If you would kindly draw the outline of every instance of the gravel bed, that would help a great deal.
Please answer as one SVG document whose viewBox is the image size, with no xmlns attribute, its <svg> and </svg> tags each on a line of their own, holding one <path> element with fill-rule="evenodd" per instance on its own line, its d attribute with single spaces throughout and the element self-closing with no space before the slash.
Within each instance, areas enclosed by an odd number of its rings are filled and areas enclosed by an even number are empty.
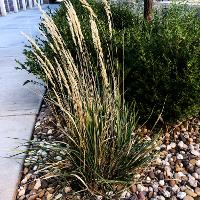
<svg viewBox="0 0 200 200">
<path fill-rule="evenodd" d="M 179 124 L 170 129 L 170 133 L 166 133 L 162 145 L 157 149 L 161 151 L 160 155 L 144 173 L 136 174 L 136 176 L 139 180 L 137 184 L 133 184 L 128 190 L 124 189 L 119 199 L 134 200 L 163 200 L 167 199 L 172 200 L 180 199 L 187 200 L 200 200 L 200 133 L 199 135 L 200 122 L 200 118 L 193 118 L 180 124 Z M 43 166 L 43 162 L 47 163 L 52 157 L 59 162 L 66 153 L 61 151 L 59 155 L 50 154 L 52 152 L 45 151 L 42 147 L 50 145 L 48 141 L 62 141 L 65 136 L 57 130 L 56 125 L 49 109 L 44 105 L 43 105 L 39 116 L 35 125 L 33 140 L 41 144 L 41 150 L 37 150 L 36 154 L 29 152 L 25 160 L 21 181 L 18 188 L 17 200 L 42 200 L 89 199 L 94 199 L 92 198 L 84 198 L 78 194 L 74 195 L 73 187 L 70 185 L 70 181 L 67 185 L 62 185 L 55 177 L 39 178 L 41 174 L 38 172 Z M 116 190 L 121 191 L 124 187 L 117 185 Z M 103 199 L 100 195 L 97 199 Z"/>
</svg>

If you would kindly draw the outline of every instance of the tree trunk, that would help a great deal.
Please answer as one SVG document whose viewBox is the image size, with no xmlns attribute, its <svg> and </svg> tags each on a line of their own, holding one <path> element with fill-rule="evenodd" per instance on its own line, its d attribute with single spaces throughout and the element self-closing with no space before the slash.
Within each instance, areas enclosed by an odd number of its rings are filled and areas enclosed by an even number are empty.
<svg viewBox="0 0 200 200">
<path fill-rule="evenodd" d="M 152 19 L 152 15 L 151 17 L 152 12 L 153 0 L 144 0 L 144 18 L 148 21 L 150 22 Z"/>
</svg>

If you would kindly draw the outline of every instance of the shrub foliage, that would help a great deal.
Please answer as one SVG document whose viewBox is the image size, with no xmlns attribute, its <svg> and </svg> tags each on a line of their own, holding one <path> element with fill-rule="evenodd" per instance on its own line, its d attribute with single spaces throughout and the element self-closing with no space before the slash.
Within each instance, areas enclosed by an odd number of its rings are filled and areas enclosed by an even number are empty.
<svg viewBox="0 0 200 200">
<path fill-rule="evenodd" d="M 111 5 L 113 28 L 112 41 L 110 41 L 109 27 L 106 21 L 106 14 L 101 3 L 97 3 L 91 0 L 89 3 L 94 10 L 98 17 L 97 23 L 98 23 L 103 52 L 105 56 L 109 55 L 108 48 L 108 40 L 112 45 L 113 50 L 112 53 L 113 58 L 118 60 L 117 70 L 122 71 L 124 65 L 125 72 L 125 89 L 124 87 L 126 101 L 131 103 L 136 101 L 141 121 L 146 120 L 153 112 L 152 119 L 156 119 L 164 107 L 163 118 L 165 122 L 169 122 L 198 113 L 200 106 L 199 91 L 200 93 L 200 75 L 199 71 L 200 47 L 200 21 L 195 10 L 189 8 L 185 5 L 173 5 L 161 14 L 155 12 L 153 21 L 149 23 L 144 20 L 142 16 L 126 6 L 116 5 Z M 66 12 L 66 8 L 63 4 L 55 14 L 51 15 L 60 33 L 73 55 L 76 55 L 76 49 L 70 33 L 70 28 L 67 24 Z M 92 38 L 88 16 L 84 11 L 79 0 L 75 0 L 73 3 L 78 15 L 80 23 L 84 29 L 85 41 L 91 55 L 91 61 L 93 64 L 97 62 L 94 47 L 91 42 Z M 33 49 L 26 49 L 24 52 L 28 61 L 21 65 L 24 69 L 45 79 L 43 71 L 39 62 L 33 53 Z M 58 56 L 51 50 L 50 43 L 53 39 L 46 29 L 42 22 L 39 28 L 46 33 L 47 40 L 43 40 L 39 39 L 38 44 L 43 51 L 51 60 L 55 64 L 54 58 Z"/>
</svg>

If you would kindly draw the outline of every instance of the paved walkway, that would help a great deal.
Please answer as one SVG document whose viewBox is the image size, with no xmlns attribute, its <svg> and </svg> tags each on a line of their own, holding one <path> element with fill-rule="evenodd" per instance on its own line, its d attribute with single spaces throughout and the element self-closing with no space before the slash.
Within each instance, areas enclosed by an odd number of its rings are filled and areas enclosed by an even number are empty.
<svg viewBox="0 0 200 200">
<path fill-rule="evenodd" d="M 28 84 L 24 87 L 23 84 L 27 79 L 33 79 L 32 75 L 29 75 L 24 71 L 14 69 L 17 65 L 14 59 L 24 60 L 22 52 L 26 39 L 20 33 L 21 31 L 33 36 L 37 34 L 38 28 L 38 24 L 40 17 L 40 13 L 37 8 L 33 8 L 33 9 L 16 13 L 10 14 L 5 17 L 0 17 L 0 200 L 10 200 L 15 199 L 15 193 L 20 171 L 22 166 L 22 160 L 10 159 L 2 158 L 17 152 L 12 151 L 21 141 L 8 138 L 7 137 L 25 139 L 30 139 L 37 114 L 41 104 L 41 96 L 37 94 L 43 94 L 44 88 Z"/>
</svg>

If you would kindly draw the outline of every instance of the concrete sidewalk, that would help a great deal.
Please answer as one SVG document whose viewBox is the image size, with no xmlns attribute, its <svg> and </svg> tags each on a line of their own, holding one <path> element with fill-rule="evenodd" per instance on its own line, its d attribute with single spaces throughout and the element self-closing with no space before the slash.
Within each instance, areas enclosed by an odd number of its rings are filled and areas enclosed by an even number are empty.
<svg viewBox="0 0 200 200">
<path fill-rule="evenodd" d="M 17 152 L 11 151 L 22 141 L 11 139 L 9 138 L 30 139 L 34 125 L 41 103 L 44 91 L 43 87 L 36 86 L 29 84 L 23 87 L 23 83 L 28 79 L 35 79 L 24 71 L 14 69 L 17 65 L 15 59 L 23 61 L 24 59 L 22 53 L 26 40 L 19 32 L 24 32 L 29 35 L 35 36 L 38 32 L 38 24 L 40 20 L 40 13 L 37 8 L 33 8 L 33 9 L 16 13 L 10 14 L 5 17 L 0 17 L 0 200 L 10 200 L 15 199 L 15 193 L 23 160 L 10 159 L 2 158 Z M 44 6 L 45 9 L 48 6 Z M 59 5 L 55 5 L 54 7 Z"/>
</svg>

